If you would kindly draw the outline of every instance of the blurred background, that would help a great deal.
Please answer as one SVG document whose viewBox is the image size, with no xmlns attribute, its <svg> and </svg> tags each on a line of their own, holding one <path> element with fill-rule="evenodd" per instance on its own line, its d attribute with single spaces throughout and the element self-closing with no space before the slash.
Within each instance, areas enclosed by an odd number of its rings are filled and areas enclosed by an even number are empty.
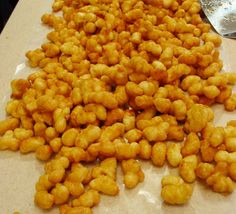
<svg viewBox="0 0 236 214">
<path fill-rule="evenodd" d="M 18 1 L 19 0 L 0 0 L 0 32 L 1 32 L 5 25 L 7 21 L 15 7 Z"/>
</svg>

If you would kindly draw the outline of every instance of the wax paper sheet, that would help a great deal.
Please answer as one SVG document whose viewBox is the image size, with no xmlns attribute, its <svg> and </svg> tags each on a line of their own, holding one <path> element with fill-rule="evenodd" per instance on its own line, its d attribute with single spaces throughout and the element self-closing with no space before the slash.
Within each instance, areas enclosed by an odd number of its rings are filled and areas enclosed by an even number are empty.
<svg viewBox="0 0 236 214">
<path fill-rule="evenodd" d="M 120 192 L 118 196 L 114 197 L 102 196 L 100 204 L 92 210 L 97 214 L 173 214 L 208 214 L 212 213 L 217 214 L 231 214 L 236 213 L 236 193 L 226 196 L 214 193 L 209 189 L 199 182 L 195 182 L 193 195 L 190 201 L 184 206 L 169 206 L 162 202 L 160 195 L 161 188 L 160 181 L 163 175 L 170 173 L 176 174 L 175 169 L 170 169 L 166 166 L 162 168 L 155 167 L 149 162 L 142 162 L 142 167 L 145 173 L 145 181 L 132 190 L 125 190 L 122 181 L 122 176 L 120 168 L 118 170 L 118 181 L 120 188 Z M 40 24 L 40 18 L 42 14 L 50 10 L 51 0 L 20 0 L 9 22 L 0 37 L 0 119 L 5 117 L 4 107 L 9 99 L 10 89 L 10 81 L 15 78 L 24 77 L 35 70 L 29 68 L 24 55 L 27 50 L 39 47 L 45 40 L 46 34 L 50 29 Z M 19 211 L 22 214 L 54 214 L 59 213 L 57 208 L 45 212 L 34 205 L 33 198 L 35 190 L 34 187 L 38 178 L 43 172 L 43 168 L 44 164 L 37 160 L 33 154 L 23 155 L 18 152 L 11 152 L 5 151 L 0 153 L 0 214 L 11 214 L 15 211 Z M 236 71 L 236 40 L 224 39 L 221 54 L 224 61 L 224 71 Z M 215 120 L 216 124 L 225 125 L 229 119 L 236 119 L 236 113 L 226 113 L 221 106 L 215 106 L 216 117 Z"/>
</svg>

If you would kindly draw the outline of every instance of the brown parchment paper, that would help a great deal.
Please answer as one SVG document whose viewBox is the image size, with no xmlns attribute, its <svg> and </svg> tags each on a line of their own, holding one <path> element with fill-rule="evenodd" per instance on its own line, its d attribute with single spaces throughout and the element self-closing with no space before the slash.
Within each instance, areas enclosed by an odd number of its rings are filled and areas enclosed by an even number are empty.
<svg viewBox="0 0 236 214">
<path fill-rule="evenodd" d="M 132 190 L 125 190 L 122 181 L 121 171 L 118 168 L 118 182 L 120 186 L 120 191 L 119 196 L 114 197 L 102 196 L 100 205 L 93 209 L 95 214 L 180 214 L 232 214 L 236 213 L 236 193 L 226 196 L 221 195 L 213 192 L 199 182 L 194 183 L 194 193 L 189 203 L 183 206 L 169 206 L 162 202 L 160 195 L 160 181 L 162 176 L 169 173 L 176 174 L 175 170 L 166 167 L 160 168 L 154 167 L 150 162 L 141 162 L 145 173 L 145 181 Z M 17 6 L 0 37 L 0 119 L 5 118 L 5 113 L 4 109 L 10 93 L 10 81 L 15 78 L 25 77 L 34 70 L 28 67 L 24 54 L 27 50 L 39 47 L 46 39 L 46 34 L 50 29 L 40 24 L 40 18 L 42 14 L 49 11 L 53 0 L 20 0 Z M 43 168 L 44 164 L 35 159 L 34 154 L 22 155 L 18 152 L 11 152 L 5 151 L 0 153 L 0 214 L 11 214 L 15 211 L 19 211 L 22 214 L 44 214 L 42 213 L 55 214 L 60 212 L 57 208 L 48 211 L 44 211 L 36 207 L 33 202 L 34 186 L 38 178 L 43 172 Z M 221 49 L 221 55 L 224 61 L 224 71 L 236 71 L 236 40 L 223 39 L 223 45 Z M 215 123 L 224 126 L 229 119 L 236 119 L 236 112 L 228 113 L 223 110 L 222 106 L 215 106 L 214 109 L 216 113 L 215 119 Z"/>
</svg>

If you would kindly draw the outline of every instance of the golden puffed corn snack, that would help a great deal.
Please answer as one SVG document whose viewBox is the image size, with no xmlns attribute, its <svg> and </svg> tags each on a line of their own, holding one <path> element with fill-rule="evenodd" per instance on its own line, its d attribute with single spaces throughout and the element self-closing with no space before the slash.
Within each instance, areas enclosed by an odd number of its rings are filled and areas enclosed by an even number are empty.
<svg viewBox="0 0 236 214">
<path fill-rule="evenodd" d="M 121 163 L 121 167 L 124 174 L 124 181 L 125 187 L 130 189 L 135 187 L 139 182 L 143 182 L 144 178 L 144 174 L 142 170 L 141 169 L 140 163 L 133 159 L 128 159 L 130 160 L 123 160 Z"/>
<path fill-rule="evenodd" d="M 103 175 L 100 176 L 94 179 L 89 183 L 89 187 L 92 189 L 96 190 L 104 194 L 113 196 L 118 194 L 119 193 L 119 189 L 115 181 L 111 178 L 107 176 Z"/>
<path fill-rule="evenodd" d="M 170 143 L 167 148 L 167 154 L 166 152 L 167 158 L 167 159 L 170 165 L 174 167 L 177 167 L 180 163 L 181 162 L 183 157 L 182 158 L 181 149 L 181 145 L 176 143 Z"/>
<path fill-rule="evenodd" d="M 79 206 L 77 207 L 72 207 L 68 205 L 64 205 L 60 207 L 60 213 L 63 214 L 92 214 L 92 210 L 88 207 Z"/>
<path fill-rule="evenodd" d="M 169 204 L 176 205 L 180 205 L 185 203 L 188 201 L 192 194 L 193 189 L 191 185 L 185 183 L 181 178 L 177 176 L 172 176 L 171 175 L 163 177 L 162 182 L 162 188 L 161 195 L 165 202 Z"/>
<path fill-rule="evenodd" d="M 165 162 L 166 158 L 167 148 L 166 144 L 161 142 L 157 142 L 159 143 L 154 144 L 152 148 L 151 154 L 151 158 L 152 162 L 155 166 L 163 166 Z"/>
<path fill-rule="evenodd" d="M 196 155 L 190 155 L 183 158 L 179 165 L 179 173 L 182 178 L 185 182 L 191 183 L 195 181 L 196 177 L 195 170 L 197 168 L 198 160 Z"/>
<path fill-rule="evenodd" d="M 92 170 L 92 178 L 96 178 L 102 175 L 105 175 L 113 179 L 114 180 L 116 180 L 116 176 L 117 162 L 116 158 L 108 158 L 101 161 L 100 166 L 94 167 Z"/>
<path fill-rule="evenodd" d="M 193 189 L 190 184 L 199 178 L 216 192 L 231 193 L 234 189 L 234 181 L 236 181 L 236 122 L 232 120 L 224 127 L 215 127 L 213 123 L 214 113 L 210 107 L 216 103 L 222 104 L 227 111 L 234 111 L 236 107 L 236 94 L 231 91 L 236 81 L 236 74 L 231 72 L 221 73 L 223 65 L 218 48 L 222 42 L 221 37 L 210 31 L 210 25 L 204 22 L 200 15 L 201 7 L 198 0 L 96 0 L 92 1 L 68 0 L 54 0 L 51 13 L 42 15 L 41 22 L 54 29 L 46 35 L 48 40 L 37 49 L 26 52 L 30 67 L 39 68 L 26 79 L 18 79 L 11 82 L 11 99 L 7 104 L 5 109 L 8 117 L 0 122 L 0 150 L 19 151 L 24 154 L 34 152 L 38 160 L 45 161 L 44 174 L 40 176 L 35 186 L 36 191 L 34 199 L 36 205 L 43 209 L 49 209 L 56 205 L 60 205 L 60 214 L 91 214 L 92 208 L 100 202 L 100 193 L 112 196 L 119 194 L 119 187 L 116 182 L 118 165 L 120 164 L 124 175 L 123 181 L 127 188 L 131 189 L 144 180 L 144 174 L 137 159 L 150 160 L 155 167 L 162 167 L 167 161 L 170 167 L 178 168 L 179 176 L 167 176 L 162 179 L 161 196 L 166 203 L 173 205 L 184 204 L 190 199 Z"/>
</svg>

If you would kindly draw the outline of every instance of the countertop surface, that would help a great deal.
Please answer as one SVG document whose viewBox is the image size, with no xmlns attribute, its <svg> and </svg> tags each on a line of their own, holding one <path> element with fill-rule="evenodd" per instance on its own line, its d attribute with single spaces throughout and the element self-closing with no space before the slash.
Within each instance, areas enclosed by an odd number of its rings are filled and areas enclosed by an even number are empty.
<svg viewBox="0 0 236 214">
<path fill-rule="evenodd" d="M 197 181 L 194 185 L 194 192 L 192 197 L 188 204 L 177 207 L 169 206 L 163 203 L 160 197 L 160 181 L 162 176 L 169 173 L 167 167 L 157 168 L 148 162 L 143 162 L 142 165 L 146 176 L 144 182 L 132 190 L 125 190 L 122 184 L 122 178 L 120 168 L 118 171 L 118 180 L 121 190 L 119 196 L 115 197 L 102 196 L 100 204 L 94 209 L 94 214 L 145 214 L 160 213 L 167 214 L 171 213 L 178 214 L 208 214 L 212 213 L 217 214 L 231 214 L 235 213 L 236 192 L 228 196 L 224 196 L 213 192 Z M 52 0 L 20 0 L 1 35 L 0 36 L 0 115 L 2 120 L 5 116 L 4 108 L 9 99 L 10 87 L 10 82 L 12 79 L 26 77 L 34 70 L 29 68 L 24 55 L 27 50 L 38 48 L 45 41 L 46 35 L 50 29 L 42 25 L 40 19 L 42 14 L 50 11 Z M 43 211 L 35 206 L 33 200 L 34 191 L 34 186 L 39 177 L 43 172 L 43 168 L 44 164 L 35 159 L 34 154 L 22 155 L 18 152 L 0 151 L 0 214 L 11 214 L 15 211 L 19 211 L 22 214 L 36 214 L 47 213 L 54 214 L 59 213 L 58 209 L 53 209 L 49 211 Z M 224 39 L 221 49 L 222 57 L 224 61 L 224 70 L 229 71 L 236 71 L 236 40 Z M 214 107 L 216 114 L 215 122 L 221 125 L 225 125 L 227 120 L 236 119 L 236 113 L 225 113 L 221 105 Z"/>
</svg>

